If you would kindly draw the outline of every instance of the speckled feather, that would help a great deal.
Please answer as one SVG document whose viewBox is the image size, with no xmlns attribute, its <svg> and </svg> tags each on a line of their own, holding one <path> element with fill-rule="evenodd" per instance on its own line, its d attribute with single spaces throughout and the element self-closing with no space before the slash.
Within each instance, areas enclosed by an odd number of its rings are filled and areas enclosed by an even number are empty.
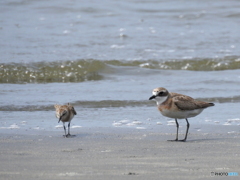
<svg viewBox="0 0 240 180">
<path fill-rule="evenodd" d="M 75 115 L 77 114 L 73 106 L 69 104 L 67 105 L 54 105 L 54 106 L 56 110 L 56 116 L 59 120 L 60 123 L 60 121 L 64 122 L 68 122 L 71 121 L 74 116 Z"/>
</svg>

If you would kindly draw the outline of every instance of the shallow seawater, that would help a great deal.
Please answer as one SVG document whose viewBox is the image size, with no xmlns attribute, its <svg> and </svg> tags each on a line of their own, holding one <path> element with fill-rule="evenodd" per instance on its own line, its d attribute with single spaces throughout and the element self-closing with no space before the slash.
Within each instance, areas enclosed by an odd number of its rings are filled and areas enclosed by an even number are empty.
<svg viewBox="0 0 240 180">
<path fill-rule="evenodd" d="M 240 98 L 237 92 L 240 79 L 237 74 L 239 74 L 240 70 L 230 71 L 199 72 L 194 72 L 195 76 L 190 77 L 193 72 L 187 71 L 180 71 L 158 70 L 153 73 L 152 70 L 144 70 L 135 74 L 113 75 L 109 80 L 77 83 L 58 83 L 36 84 L 4 84 L 5 91 L 2 91 L 2 97 L 1 116 L 3 117 L 1 127 L 9 127 L 15 123 L 21 128 L 52 129 L 56 129 L 57 123 L 53 105 L 58 103 L 63 104 L 69 102 L 73 104 L 78 114 L 74 118 L 72 122 L 72 126 L 93 127 L 120 127 L 144 129 L 150 129 L 158 125 L 166 126 L 171 119 L 163 117 L 157 110 L 155 102 L 147 100 L 151 95 L 151 91 L 158 84 L 167 87 L 174 92 L 186 94 L 198 99 L 216 103 L 215 106 L 204 110 L 199 116 L 190 119 L 190 124 L 220 124 L 224 125 L 231 120 L 234 120 L 228 125 L 240 125 L 240 122 L 233 119 L 239 119 L 238 111 Z M 138 74 L 145 74 L 140 80 Z M 231 89 L 226 89 L 227 86 L 231 86 Z M 225 76 L 229 77 L 226 79 L 221 79 Z"/>
<path fill-rule="evenodd" d="M 164 117 L 158 112 L 154 101 L 149 101 L 152 89 L 158 87 L 166 87 L 169 91 L 188 95 L 197 99 L 215 103 L 215 106 L 205 110 L 198 116 L 189 120 L 190 124 L 201 130 L 201 124 L 219 124 L 225 126 L 240 126 L 239 118 L 240 94 L 240 62 L 239 3 L 233 0 L 219 1 L 134 1 L 88 1 L 84 2 L 70 1 L 29 1 L 12 0 L 5 2 L 1 2 L 0 10 L 2 19 L 0 21 L 0 55 L 0 129 L 11 130 L 17 129 L 28 130 L 62 130 L 62 124 L 58 124 L 56 119 L 53 104 L 73 104 L 78 114 L 74 118 L 72 122 L 72 129 L 99 127 L 132 128 L 140 130 L 151 129 L 157 130 L 159 126 L 164 127 L 175 126 L 171 119 Z M 181 119 L 180 125 L 185 127 L 185 122 Z"/>
</svg>

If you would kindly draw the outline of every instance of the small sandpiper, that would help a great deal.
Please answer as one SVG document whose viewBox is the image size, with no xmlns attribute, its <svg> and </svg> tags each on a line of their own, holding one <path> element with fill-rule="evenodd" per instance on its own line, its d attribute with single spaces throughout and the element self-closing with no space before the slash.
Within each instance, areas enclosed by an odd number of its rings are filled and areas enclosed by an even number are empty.
<svg viewBox="0 0 240 180">
<path fill-rule="evenodd" d="M 70 130 L 70 125 L 72 118 L 73 120 L 74 115 L 76 115 L 77 114 L 73 106 L 68 103 L 67 105 L 56 105 L 58 104 L 54 105 L 54 106 L 56 110 L 56 117 L 59 119 L 58 124 L 61 120 L 63 123 L 63 125 L 65 133 L 64 137 L 71 137 Z M 66 131 L 65 122 L 69 122 L 68 125 L 68 134 L 66 134 Z"/>
<path fill-rule="evenodd" d="M 153 96 L 150 97 L 149 100 L 155 100 L 157 104 L 158 108 L 162 115 L 170 118 L 174 118 L 176 123 L 177 131 L 175 140 L 168 140 L 171 141 L 180 141 L 185 142 L 187 138 L 188 132 L 190 125 L 187 118 L 195 117 L 196 116 L 202 112 L 205 108 L 212 106 L 214 106 L 214 103 L 210 103 L 196 100 L 188 96 L 176 93 L 169 93 L 168 90 L 162 87 L 158 87 L 160 88 L 154 88 L 152 92 Z M 185 138 L 181 140 L 178 140 L 178 135 L 179 125 L 177 119 L 186 119 L 187 125 L 186 133 L 185 134 Z"/>
</svg>

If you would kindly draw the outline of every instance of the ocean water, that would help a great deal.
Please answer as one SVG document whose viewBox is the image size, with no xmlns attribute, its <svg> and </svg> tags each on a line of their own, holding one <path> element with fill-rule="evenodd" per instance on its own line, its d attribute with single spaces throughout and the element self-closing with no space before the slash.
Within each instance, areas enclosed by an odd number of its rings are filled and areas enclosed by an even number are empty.
<svg viewBox="0 0 240 180">
<path fill-rule="evenodd" d="M 215 106 L 205 110 L 199 116 L 190 119 L 190 124 L 200 128 L 202 124 L 240 126 L 240 36 L 239 29 L 240 25 L 239 0 L 207 1 L 194 0 L 168 1 L 128 0 L 118 1 L 114 0 L 72 1 L 54 0 L 50 1 L 26 0 L 10 0 L 0 2 L 0 97 L 0 129 L 12 130 L 16 129 L 25 130 L 31 129 L 38 130 L 57 130 L 63 126 L 57 123 L 53 105 L 69 103 L 73 104 L 78 114 L 74 117 L 71 128 L 94 127 L 133 128 L 138 130 L 151 129 L 156 129 L 160 126 L 167 126 L 174 125 L 171 119 L 162 116 L 157 110 L 155 102 L 147 100 L 151 95 L 152 89 L 158 87 L 165 87 L 171 92 L 176 92 L 188 95 L 198 99 L 215 103 Z M 185 126 L 184 120 L 181 125 Z"/>
</svg>

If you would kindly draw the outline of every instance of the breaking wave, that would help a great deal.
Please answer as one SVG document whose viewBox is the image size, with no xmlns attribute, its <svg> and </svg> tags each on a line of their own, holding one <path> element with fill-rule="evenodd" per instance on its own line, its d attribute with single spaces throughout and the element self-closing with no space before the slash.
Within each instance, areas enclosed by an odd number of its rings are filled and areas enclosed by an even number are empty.
<svg viewBox="0 0 240 180">
<path fill-rule="evenodd" d="M 105 61 L 90 59 L 71 61 L 44 62 L 34 63 L 28 63 L 26 64 L 22 63 L 0 64 L 0 83 L 42 83 L 65 82 L 73 82 L 94 81 L 101 80 L 105 78 L 109 74 L 113 74 L 119 67 L 124 74 L 124 67 L 148 68 L 149 69 L 177 70 L 204 71 L 213 71 L 235 69 L 240 69 L 240 57 L 227 57 L 220 59 L 221 58 L 215 59 L 206 58 L 204 59 L 196 59 L 178 60 L 158 61 L 154 60 L 138 61 L 111 60 Z"/>
<path fill-rule="evenodd" d="M 155 103 L 151 101 L 147 100 L 138 101 L 128 100 L 103 100 L 99 101 L 78 101 L 71 103 L 76 108 L 110 108 L 129 107 L 151 107 L 151 106 L 155 107 Z M 6 105 L 0 106 L 0 111 L 55 111 L 53 104 L 49 105 Z M 236 96 L 232 97 L 222 97 L 202 98 L 198 98 L 198 100 L 210 102 L 219 103 L 239 103 L 240 101 L 240 96 Z"/>
</svg>

